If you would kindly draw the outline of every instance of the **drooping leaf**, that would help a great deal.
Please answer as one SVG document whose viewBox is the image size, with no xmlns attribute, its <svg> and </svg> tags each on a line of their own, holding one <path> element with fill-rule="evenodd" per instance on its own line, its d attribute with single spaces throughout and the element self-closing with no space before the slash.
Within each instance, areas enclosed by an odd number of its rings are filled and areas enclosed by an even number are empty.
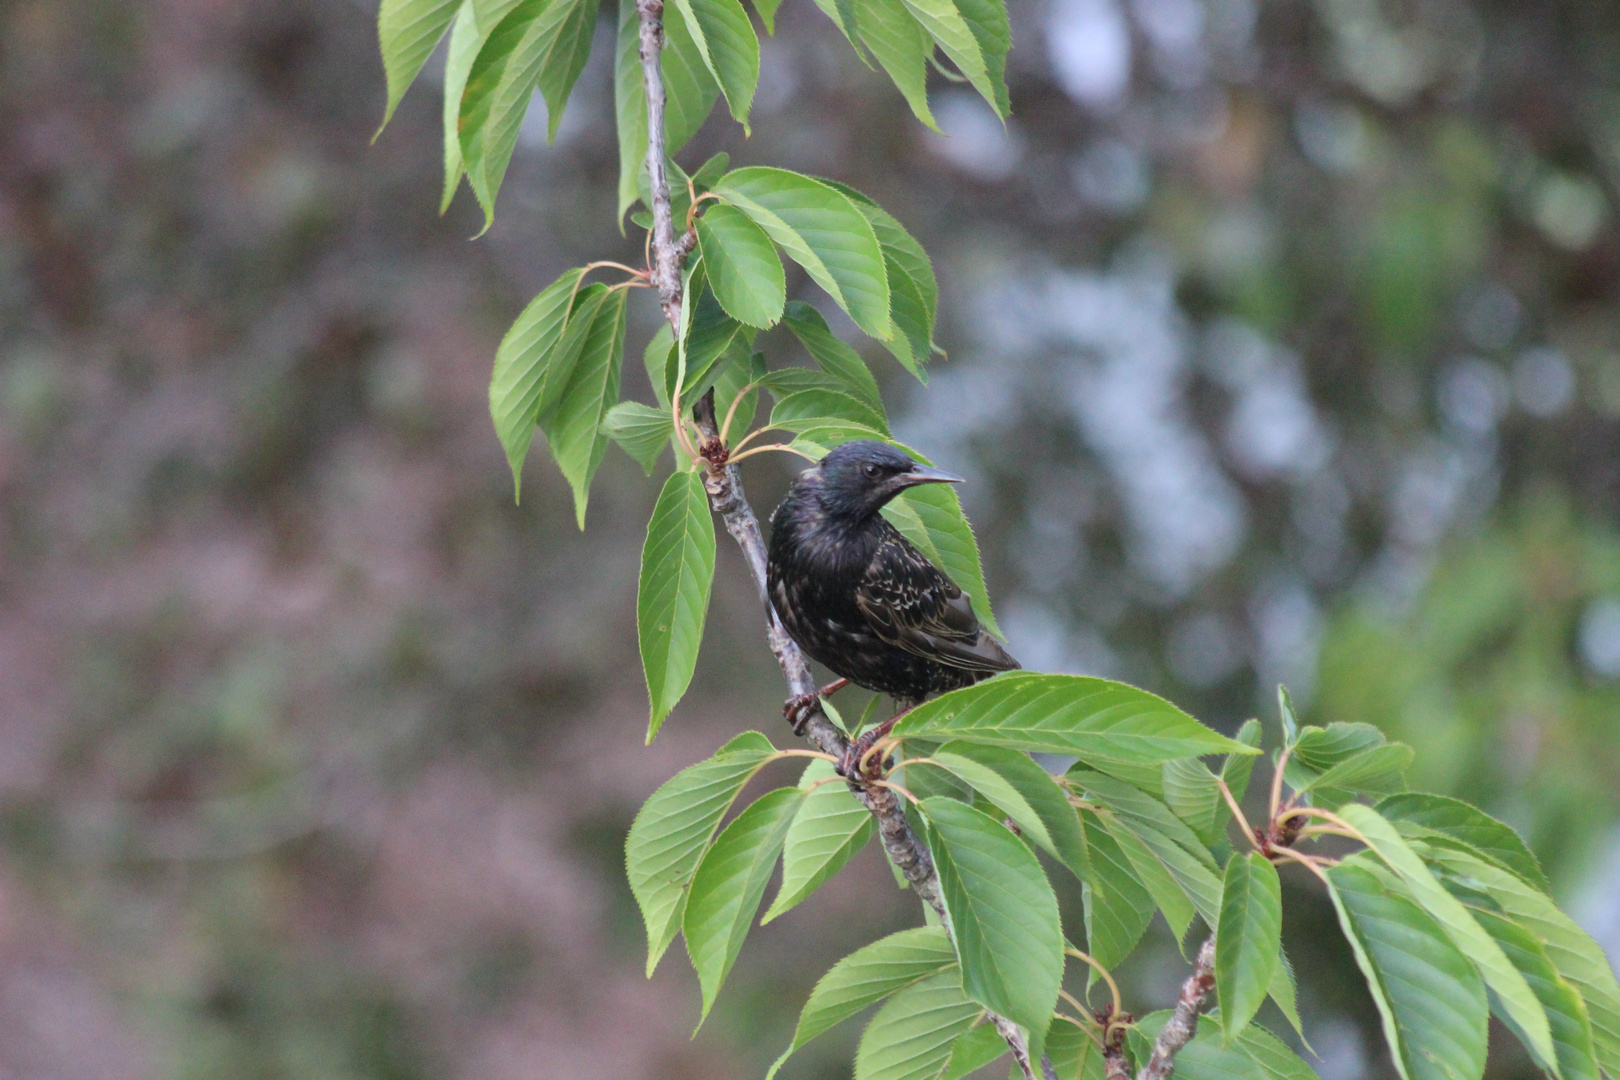
<svg viewBox="0 0 1620 1080">
<path fill-rule="evenodd" d="M 747 732 L 726 743 L 714 757 L 682 770 L 658 789 L 642 807 L 630 828 L 626 843 L 626 862 L 630 886 L 644 917 L 649 939 L 648 977 L 680 927 L 690 880 L 719 822 L 741 789 L 774 751 L 768 739 L 756 732 Z"/>
<path fill-rule="evenodd" d="M 590 485 L 605 453 L 607 438 L 601 431 L 601 421 L 608 408 L 617 401 L 623 354 L 626 289 L 605 289 L 589 325 L 570 376 L 554 406 L 540 414 L 539 425 L 549 443 L 553 455 L 573 490 L 578 526 L 583 529 Z M 575 325 L 583 325 L 584 289 L 559 349 L 567 348 Z"/>
<path fill-rule="evenodd" d="M 857 352 L 834 335 L 819 311 L 802 301 L 794 301 L 786 304 L 784 316 L 785 323 L 816 363 L 821 373 L 838 382 L 847 392 L 866 403 L 883 417 L 883 404 L 877 383 L 870 370 Z M 875 427 L 886 428 L 886 416 L 883 423 Z"/>
<path fill-rule="evenodd" d="M 647 740 L 650 744 L 668 713 L 683 696 L 693 674 L 701 641 L 714 571 L 715 537 L 713 522 L 702 479 L 698 472 L 678 471 L 669 476 L 653 510 L 642 555 L 637 598 L 638 639 L 651 704 Z"/>
<path fill-rule="evenodd" d="M 929 128 L 938 131 L 937 125 L 928 104 L 926 88 L 929 60 L 934 51 L 934 40 L 906 7 L 903 0 L 864 0 L 855 30 L 905 98 L 916 117 Z"/>
<path fill-rule="evenodd" d="M 1137 878 L 1128 859 L 1094 813 L 1082 811 L 1080 817 L 1087 842 L 1088 870 L 1082 889 L 1088 952 L 1105 967 L 1112 968 L 1125 959 L 1134 949 L 1151 920 L 1155 901 Z"/>
<path fill-rule="evenodd" d="M 1230 814 L 1219 788 L 1218 777 L 1200 761 L 1190 757 L 1165 762 L 1162 767 L 1162 784 L 1166 805 L 1206 844 L 1213 844 L 1220 838 Z"/>
<path fill-rule="evenodd" d="M 956 776 L 995 807 L 1018 827 L 1020 833 L 1045 850 L 1053 851 L 1054 845 L 1042 819 L 1021 793 L 995 769 L 975 759 L 972 753 L 977 748 L 973 744 L 954 742 L 945 744 L 929 755 L 931 761 Z"/>
<path fill-rule="evenodd" d="M 956 5 L 979 46 L 986 70 L 985 81 L 989 88 L 986 99 L 1004 121 L 1010 114 L 1010 104 L 1005 79 L 1006 59 L 1011 46 L 1010 26 L 1006 6 L 1002 0 L 956 0 Z"/>
<path fill-rule="evenodd" d="M 399 102 L 457 13 L 461 0 L 382 0 L 378 15 L 379 42 L 387 83 L 387 102 L 380 132 L 390 120 Z"/>
<path fill-rule="evenodd" d="M 1238 1038 L 1237 1045 L 1259 1068 L 1264 1080 L 1318 1080 L 1314 1069 L 1275 1035 L 1258 1024 L 1250 1023 Z"/>
<path fill-rule="evenodd" d="M 1487 1005 L 1484 985 L 1477 970 L 1455 946 L 1443 928 L 1365 854 L 1357 854 L 1327 871 L 1330 894 L 1344 931 L 1378 1008 L 1391 1054 L 1404 1080 L 1477 1080 L 1484 1072 L 1487 1037 Z"/>
<path fill-rule="evenodd" d="M 1465 802 L 1444 796 L 1418 793 L 1401 793 L 1384 798 L 1375 806 L 1381 815 L 1393 821 L 1407 821 L 1433 829 L 1460 840 L 1490 860 L 1512 871 L 1543 892 L 1550 892 L 1550 886 L 1535 856 L 1512 828 Z"/>
<path fill-rule="evenodd" d="M 961 73 L 1000 114 L 996 91 L 990 82 L 984 54 L 977 38 L 954 0 L 904 0 L 907 8 L 945 53 Z"/>
<path fill-rule="evenodd" d="M 1112 813 L 1120 817 L 1135 830 L 1149 829 L 1172 840 L 1212 873 L 1218 868 L 1215 860 L 1194 832 L 1159 800 L 1123 781 L 1077 764 L 1069 769 L 1067 776 L 1073 784 L 1098 797 Z"/>
<path fill-rule="evenodd" d="M 831 878 L 856 853 L 867 844 L 875 831 L 876 819 L 850 792 L 847 785 L 832 779 L 837 776 L 831 764 L 817 759 L 807 767 L 799 785 L 809 791 L 788 831 L 784 844 L 782 881 L 775 898 L 761 921 L 762 925 L 791 909 Z"/>
<path fill-rule="evenodd" d="M 1285 747 L 1291 748 L 1295 746 L 1299 738 L 1299 725 L 1292 704 L 1291 697 L 1285 685 L 1279 684 L 1277 689 L 1280 721 L 1282 727 Z"/>
<path fill-rule="evenodd" d="M 699 54 L 725 96 L 732 116 L 749 132 L 748 115 L 758 80 L 760 59 L 759 43 L 747 14 L 738 0 L 674 0 L 674 6 L 681 12 Z"/>
<path fill-rule="evenodd" d="M 696 260 L 688 280 L 682 326 L 686 328 L 681 344 L 684 354 L 678 358 L 685 364 L 681 396 L 683 402 L 695 401 L 705 387 L 714 366 L 744 331 L 743 326 L 725 312 L 707 285 L 706 267 L 702 260 Z M 673 396 L 675 372 L 670 372 L 670 380 L 666 385 L 666 392 Z"/>
<path fill-rule="evenodd" d="M 929 825 L 929 837 L 962 968 L 962 988 L 969 997 L 1030 1030 L 1032 1054 L 1038 1054 L 1063 976 L 1063 940 L 1056 899 L 1035 855 L 1003 825 L 977 809 L 948 798 L 934 796 L 919 805 Z"/>
<path fill-rule="evenodd" d="M 1525 977 L 1546 1013 L 1556 1054 L 1556 1062 L 1541 1062 L 1543 1067 L 1553 1070 L 1565 1080 L 1600 1080 L 1590 1016 L 1579 992 L 1559 972 L 1548 956 L 1545 946 L 1535 935 L 1509 919 L 1489 910 L 1470 906 L 1471 914 L 1499 945 L 1510 961 Z M 1500 1013 L 1528 1047 L 1532 1043 L 1505 1014 Z"/>
<path fill-rule="evenodd" d="M 1479 969 L 1486 983 L 1533 1051 L 1543 1062 L 1556 1060 L 1547 1015 L 1522 974 L 1508 960 L 1501 949 L 1455 897 L 1445 889 L 1397 830 L 1374 809 L 1359 803 L 1341 807 L 1340 815 L 1366 838 L 1372 849 L 1398 874 L 1415 899 L 1443 927 L 1457 948 Z"/>
<path fill-rule="evenodd" d="M 660 56 L 660 71 L 666 94 L 665 117 L 666 154 L 672 155 L 679 151 L 703 123 L 719 94 L 719 88 L 710 74 L 678 8 L 671 4 L 664 8 L 665 47 Z M 620 162 L 618 219 L 622 220 L 626 211 L 636 201 L 644 171 L 648 145 L 645 94 L 639 50 L 639 22 L 634 3 L 621 3 L 615 66 L 615 106 Z"/>
<path fill-rule="evenodd" d="M 758 384 L 767 373 L 765 356 L 761 353 L 749 350 L 739 334 L 717 367 L 712 384 L 715 392 L 718 417 L 722 423 L 731 415 L 728 438 L 735 439 L 752 427 L 759 397 Z M 732 413 L 734 402 L 737 409 Z"/>
<path fill-rule="evenodd" d="M 752 5 L 766 28 L 768 34 L 774 35 L 774 20 L 776 12 L 780 6 L 781 0 L 752 0 Z"/>
<path fill-rule="evenodd" d="M 1235 799 L 1240 802 L 1246 793 L 1257 755 L 1245 753 L 1241 754 L 1228 754 L 1224 760 L 1221 775 Z M 1236 735 L 1236 740 L 1248 748 L 1257 749 L 1261 746 L 1262 729 L 1258 720 L 1250 719 L 1243 724 Z"/>
<path fill-rule="evenodd" d="M 857 1049 L 854 1070 L 855 1080 L 936 1080 L 948 1065 L 955 1040 L 969 1029 L 984 1009 L 967 997 L 954 972 L 943 972 L 895 993 L 870 1022 Z"/>
<path fill-rule="evenodd" d="M 1274 977 L 1281 949 L 1281 900 L 1279 875 L 1270 861 L 1256 852 L 1231 857 L 1225 869 L 1220 916 L 1216 934 L 1216 988 L 1222 1016 L 1223 1044 L 1229 1046 L 1253 1018 L 1266 996 Z"/>
<path fill-rule="evenodd" d="M 1104 1080 L 1104 1071 L 1101 1051 L 1086 1030 L 1067 1020 L 1055 1017 L 1048 1031 L 1046 1043 L 1047 1054 L 1060 1080 Z"/>
<path fill-rule="evenodd" d="M 772 1066 L 765 1080 L 772 1078 L 789 1056 L 811 1039 L 893 993 L 943 972 L 957 978 L 955 952 L 945 931 L 938 926 L 928 926 L 897 932 L 866 946 L 839 961 L 818 981 L 800 1015 L 792 1043 Z"/>
<path fill-rule="evenodd" d="M 480 31 L 474 0 L 462 0 L 452 27 L 447 51 L 442 112 L 444 175 L 441 199 L 440 214 L 445 213 L 453 199 L 463 172 L 458 125 L 460 104 L 469 71 L 484 40 L 484 34 Z"/>
<path fill-rule="evenodd" d="M 621 402 L 608 410 L 603 419 L 602 430 L 650 475 L 659 457 L 673 436 L 673 423 L 669 413 L 635 402 Z"/>
<path fill-rule="evenodd" d="M 458 121 L 463 163 L 470 183 L 485 212 L 486 228 L 493 218 L 495 200 L 516 143 L 518 131 L 536 86 L 547 100 L 550 135 L 554 135 L 573 85 L 587 60 L 596 19 L 597 0 L 522 0 L 490 31 L 468 73 Z"/>
<path fill-rule="evenodd" d="M 689 955 L 699 977 L 703 1000 L 701 1016 L 706 1017 L 741 948 L 751 922 L 761 900 L 794 815 L 807 795 L 801 788 L 783 788 L 764 794 L 724 829 L 704 855 L 693 876 L 682 924 Z"/>
<path fill-rule="evenodd" d="M 775 168 L 751 167 L 729 172 L 716 186 L 713 192 L 748 215 L 844 309 L 862 330 L 883 341 L 891 336 L 890 297 L 882 249 L 870 223 L 848 196 L 812 178 Z"/>
<path fill-rule="evenodd" d="M 1011 672 L 926 702 L 905 715 L 892 730 L 896 736 L 955 738 L 1034 751 L 1085 756 L 1091 753 L 1137 761 L 1154 762 L 1213 752 L 1252 752 L 1248 748 L 1204 726 L 1162 698 L 1122 683 L 1094 677 Z"/>
<path fill-rule="evenodd" d="M 1064 791 L 1044 768 L 1024 753 L 1003 747 L 963 742 L 952 742 L 939 747 L 934 756 L 943 753 L 953 758 L 970 760 L 998 775 L 1017 795 L 1035 816 L 1039 829 L 1026 828 L 1025 834 L 1034 836 L 1048 852 L 1079 876 L 1084 876 L 1086 863 L 1085 839 L 1081 829 L 1077 812 Z M 998 802 L 1002 809 L 1012 815 L 1012 808 Z M 1021 826 L 1025 823 L 1015 816 Z M 984 792 L 994 802 L 994 797 Z"/>
<path fill-rule="evenodd" d="M 780 259 L 770 239 L 761 228 L 735 207 L 718 203 L 696 220 L 697 237 L 711 286 L 721 306 L 737 321 L 756 327 L 769 327 L 781 318 L 786 298 L 784 273 Z"/>
<path fill-rule="evenodd" d="M 1165 865 L 1137 832 L 1128 827 L 1115 815 L 1105 812 L 1099 815 L 1138 879 L 1148 891 L 1153 903 L 1163 915 L 1178 943 L 1182 942 L 1196 910 L 1192 902 Z M 1218 906 L 1219 882 L 1209 873 L 1214 889 L 1214 903 Z"/>
<path fill-rule="evenodd" d="M 928 256 L 918 241 L 891 215 L 862 193 L 839 183 L 828 181 L 829 185 L 849 196 L 871 223 L 882 248 L 891 297 L 891 313 L 897 332 L 883 343 L 919 381 L 926 382 L 925 366 L 934 350 L 933 331 L 937 317 L 938 285 Z"/>
<path fill-rule="evenodd" d="M 519 496 L 521 472 L 540 414 L 554 403 L 571 376 L 579 355 L 577 347 L 570 353 L 559 348 L 582 270 L 569 270 L 535 298 L 520 315 L 499 344 L 489 390 L 490 409 L 496 432 L 505 450 L 514 479 L 514 497 Z M 584 297 L 589 317 L 593 317 L 597 307 L 589 306 L 594 295 Z M 582 347 L 584 334 L 575 339 Z"/>
<path fill-rule="evenodd" d="M 992 1024 L 981 1021 L 957 1037 L 952 1045 L 949 1061 L 940 1080 L 959 1080 L 997 1060 L 1008 1053 L 1008 1045 Z"/>
</svg>

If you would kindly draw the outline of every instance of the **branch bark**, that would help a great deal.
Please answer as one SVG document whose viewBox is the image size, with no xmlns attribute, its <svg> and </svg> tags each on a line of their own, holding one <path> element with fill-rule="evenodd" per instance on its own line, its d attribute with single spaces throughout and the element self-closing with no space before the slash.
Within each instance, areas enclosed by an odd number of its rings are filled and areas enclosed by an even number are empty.
<svg viewBox="0 0 1620 1080">
<path fill-rule="evenodd" d="M 1173 1070 L 1175 1056 L 1192 1038 L 1196 1031 L 1198 1013 L 1214 987 L 1215 940 L 1213 935 L 1204 942 L 1197 956 L 1194 971 L 1185 982 L 1175 1009 L 1159 1033 L 1148 1061 L 1138 1071 L 1137 1080 L 1168 1080 Z"/>
<path fill-rule="evenodd" d="M 660 53 L 665 41 L 662 23 L 663 0 L 635 0 L 639 23 L 639 49 L 647 108 L 648 149 L 646 162 L 653 202 L 653 218 L 651 282 L 658 290 L 662 310 L 678 342 L 681 333 L 682 265 L 691 248 L 690 236 L 675 236 L 667 172 L 664 133 L 665 92 L 660 75 Z M 705 451 L 704 484 L 710 503 L 743 553 L 765 612 L 768 643 L 782 670 L 791 696 L 815 694 L 817 688 L 804 656 L 786 632 L 768 599 L 766 588 L 766 549 L 759 523 L 746 496 L 738 469 L 725 462 L 720 440 L 711 390 L 693 410 Z M 949 921 L 932 858 L 908 822 L 898 794 L 891 789 L 862 783 L 855 794 L 878 821 L 878 832 L 886 854 L 923 901 L 934 909 L 949 932 Z M 803 726 L 806 738 L 819 749 L 840 758 L 848 745 L 847 738 L 818 705 Z M 1027 1080 L 1037 1080 L 1023 1033 L 1014 1023 L 991 1012 L 988 1016 L 1007 1044 Z M 1043 1080 L 1058 1080 L 1049 1059 L 1041 1058 Z"/>
</svg>

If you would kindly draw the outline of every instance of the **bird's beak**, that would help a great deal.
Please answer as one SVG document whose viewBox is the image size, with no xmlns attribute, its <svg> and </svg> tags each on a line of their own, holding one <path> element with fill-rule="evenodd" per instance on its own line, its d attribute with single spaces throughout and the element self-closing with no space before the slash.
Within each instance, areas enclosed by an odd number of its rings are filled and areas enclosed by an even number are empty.
<svg viewBox="0 0 1620 1080">
<path fill-rule="evenodd" d="M 931 483 L 964 483 L 964 478 L 955 474 L 925 466 L 917 465 L 908 472 L 899 475 L 896 479 L 902 488 Z"/>
</svg>

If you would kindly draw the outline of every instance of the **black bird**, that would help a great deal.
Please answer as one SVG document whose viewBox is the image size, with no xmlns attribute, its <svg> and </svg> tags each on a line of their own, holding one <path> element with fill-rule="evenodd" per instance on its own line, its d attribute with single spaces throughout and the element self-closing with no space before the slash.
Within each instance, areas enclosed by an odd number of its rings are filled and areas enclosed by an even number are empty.
<svg viewBox="0 0 1620 1080">
<path fill-rule="evenodd" d="M 895 697 L 903 710 L 937 693 L 970 685 L 995 673 L 1021 666 L 980 625 L 963 591 L 880 514 L 881 508 L 904 489 L 924 483 L 960 482 L 963 478 L 918 464 L 893 446 L 874 441 L 856 441 L 842 444 L 796 478 L 773 516 L 767 571 L 768 596 L 790 637 L 811 657 L 841 677 L 824 694 L 850 682 Z M 812 695 L 790 700 L 786 709 L 798 732 L 816 701 Z"/>
</svg>

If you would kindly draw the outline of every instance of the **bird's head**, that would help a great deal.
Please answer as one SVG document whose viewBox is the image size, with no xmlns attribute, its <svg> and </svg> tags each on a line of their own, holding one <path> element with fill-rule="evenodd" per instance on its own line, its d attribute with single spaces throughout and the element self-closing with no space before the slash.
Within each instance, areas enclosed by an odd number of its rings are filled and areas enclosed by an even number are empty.
<svg viewBox="0 0 1620 1080">
<path fill-rule="evenodd" d="M 863 440 L 845 443 L 828 453 L 811 472 L 819 473 L 820 502 L 830 516 L 847 520 L 865 520 L 878 513 L 884 505 L 906 488 L 928 483 L 959 483 L 962 477 L 917 463 L 895 447 L 876 441 Z"/>
</svg>

